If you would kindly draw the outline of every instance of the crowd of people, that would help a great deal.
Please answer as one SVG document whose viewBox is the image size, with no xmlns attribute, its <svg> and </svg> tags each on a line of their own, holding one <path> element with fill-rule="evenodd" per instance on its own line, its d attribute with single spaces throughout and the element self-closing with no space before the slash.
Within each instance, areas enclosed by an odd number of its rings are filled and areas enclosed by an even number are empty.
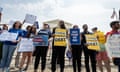
<svg viewBox="0 0 120 72">
<path fill-rule="evenodd" d="M 5 24 L 4 23 L 3 27 L 0 32 L 1 34 L 7 31 L 8 32 L 13 33 L 17 33 L 18 35 L 15 41 L 1 41 L 0 44 L 0 72 L 10 72 L 10 66 L 13 55 L 17 47 L 18 49 L 19 47 L 19 45 L 22 38 L 30 38 L 34 39 L 35 36 L 43 35 L 47 35 L 48 37 L 48 45 L 44 46 L 34 46 L 34 47 L 33 51 L 17 52 L 17 54 L 15 60 L 15 67 L 19 68 L 19 72 L 27 71 L 31 61 L 31 58 L 34 57 L 34 72 L 38 72 L 37 69 L 38 71 L 39 62 L 41 62 L 41 72 L 44 72 L 46 67 L 46 58 L 49 46 L 52 38 L 52 51 L 51 68 L 51 72 L 56 72 L 56 64 L 59 60 L 60 70 L 60 72 L 64 72 L 65 62 L 65 53 L 67 45 L 68 45 L 69 49 L 69 52 L 70 50 L 72 54 L 72 58 L 73 72 L 81 72 L 81 65 L 82 51 L 84 54 L 85 66 L 86 72 L 97 72 L 97 65 L 99 68 L 100 72 L 104 72 L 103 67 L 103 63 L 101 62 L 104 62 L 107 72 L 111 72 L 110 59 L 108 56 L 105 45 L 108 35 L 119 34 L 120 34 L 119 30 L 120 26 L 119 21 L 113 21 L 110 23 L 111 31 L 107 32 L 107 34 L 102 33 L 104 32 L 99 31 L 97 27 L 92 28 L 92 32 L 88 31 L 88 26 L 89 25 L 85 24 L 82 26 L 83 30 L 83 32 L 80 32 L 79 37 L 80 35 L 80 44 L 75 45 L 70 43 L 70 33 L 69 29 L 66 28 L 64 21 L 60 20 L 57 27 L 53 28 L 53 29 L 51 32 L 49 24 L 43 24 L 43 28 L 41 29 L 37 32 L 37 30 L 35 26 L 34 25 L 30 26 L 28 25 L 25 30 L 22 29 L 22 25 L 23 25 L 20 21 L 16 21 L 13 25 L 12 28 L 7 28 L 9 27 Z M 99 43 L 100 50 L 99 51 L 93 50 L 88 49 L 89 44 L 87 44 L 85 35 L 87 34 L 91 34 L 95 35 Z M 64 36 L 65 37 L 64 40 L 63 44 L 56 44 L 55 41 L 57 41 L 56 37 L 57 33 L 61 28 L 63 35 L 63 36 L 61 35 L 61 39 Z M 120 72 L 120 58 L 113 58 L 113 63 L 118 66 L 118 72 Z M 73 28 L 71 29 L 80 29 L 78 25 L 73 25 Z M 20 58 L 20 55 L 22 55 L 22 58 Z M 24 68 L 25 63 L 26 63 L 26 66 Z M 91 63 L 88 62 L 91 61 Z M 67 41 L 68 39 L 68 43 Z M 24 61 L 28 61 L 26 62 Z M 89 65 L 90 64 L 92 65 Z"/>
</svg>

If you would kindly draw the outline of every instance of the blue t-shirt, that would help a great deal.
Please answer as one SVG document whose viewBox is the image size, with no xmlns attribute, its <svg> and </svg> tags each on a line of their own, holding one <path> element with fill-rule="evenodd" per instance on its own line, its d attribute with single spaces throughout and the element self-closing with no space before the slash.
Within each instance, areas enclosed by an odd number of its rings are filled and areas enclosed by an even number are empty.
<svg viewBox="0 0 120 72">
<path fill-rule="evenodd" d="M 26 38 L 24 37 L 26 37 L 28 32 L 24 30 L 22 30 L 22 37 Z"/>
<path fill-rule="evenodd" d="M 11 28 L 11 30 L 10 28 L 8 32 L 13 33 L 18 33 L 18 35 L 16 39 L 17 41 L 18 39 L 18 38 L 23 36 L 23 31 L 21 29 L 17 29 Z M 4 44 L 9 45 L 17 45 L 17 43 L 14 43 L 10 41 L 5 41 Z"/>
</svg>

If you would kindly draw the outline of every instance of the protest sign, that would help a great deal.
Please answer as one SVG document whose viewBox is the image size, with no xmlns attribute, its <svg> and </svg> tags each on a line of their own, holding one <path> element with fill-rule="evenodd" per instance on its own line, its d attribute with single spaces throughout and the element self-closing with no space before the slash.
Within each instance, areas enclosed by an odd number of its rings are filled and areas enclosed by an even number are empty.
<svg viewBox="0 0 120 72">
<path fill-rule="evenodd" d="M 88 49 L 93 50 L 99 51 L 100 49 L 98 41 L 95 35 L 91 34 L 86 34 L 85 37 L 86 37 L 86 41 L 88 45 Z"/>
<path fill-rule="evenodd" d="M 71 45 L 80 45 L 80 30 L 78 29 L 70 29 L 70 41 Z"/>
<path fill-rule="evenodd" d="M 114 34 L 116 35 L 109 36 L 107 37 L 106 48 L 107 52 L 110 58 L 111 57 L 120 57 L 120 35 L 118 34 Z"/>
<path fill-rule="evenodd" d="M 34 24 L 37 18 L 38 17 L 30 14 L 26 14 L 25 19 L 26 24 L 27 23 Z"/>
<path fill-rule="evenodd" d="M 48 46 L 48 35 L 38 35 L 34 37 L 33 42 L 34 46 Z"/>
<path fill-rule="evenodd" d="M 55 31 L 54 44 L 54 46 L 66 46 L 66 30 L 65 29 L 61 29 L 57 28 Z"/>
<path fill-rule="evenodd" d="M 0 34 L 0 41 L 15 41 L 18 35 L 18 33 L 12 33 L 8 32 L 4 32 Z"/>
<path fill-rule="evenodd" d="M 10 20 L 8 24 L 11 25 L 13 25 L 15 22 L 16 21 Z"/>
<path fill-rule="evenodd" d="M 18 52 L 32 52 L 34 47 L 33 46 L 33 42 L 31 38 L 30 39 L 26 38 L 22 38 L 20 42 L 20 43 L 19 47 Z"/>
<path fill-rule="evenodd" d="M 35 21 L 34 26 L 38 29 L 39 29 L 39 25 L 38 21 Z"/>
</svg>

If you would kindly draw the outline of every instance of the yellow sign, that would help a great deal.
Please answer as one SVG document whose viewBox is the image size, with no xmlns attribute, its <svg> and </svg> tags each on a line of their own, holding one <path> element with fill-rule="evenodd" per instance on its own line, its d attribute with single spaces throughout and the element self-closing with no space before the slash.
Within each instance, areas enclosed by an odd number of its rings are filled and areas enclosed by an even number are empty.
<svg viewBox="0 0 120 72">
<path fill-rule="evenodd" d="M 100 31 L 98 31 L 94 33 L 96 36 L 99 42 L 100 43 L 105 44 L 106 40 L 105 39 L 104 33 Z"/>
<path fill-rule="evenodd" d="M 86 35 L 86 40 L 88 45 L 88 49 L 93 50 L 99 51 L 100 49 L 98 41 L 95 35 L 91 34 L 86 34 L 85 37 Z"/>
<path fill-rule="evenodd" d="M 57 28 L 55 31 L 54 44 L 54 46 L 66 46 L 66 30 L 65 29 L 61 29 Z"/>
</svg>

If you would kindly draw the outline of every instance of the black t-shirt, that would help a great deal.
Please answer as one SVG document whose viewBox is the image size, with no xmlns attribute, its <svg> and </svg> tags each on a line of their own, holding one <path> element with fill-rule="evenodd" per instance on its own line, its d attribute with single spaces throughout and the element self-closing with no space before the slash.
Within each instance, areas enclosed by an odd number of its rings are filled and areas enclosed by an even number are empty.
<svg viewBox="0 0 120 72">
<path fill-rule="evenodd" d="M 86 43 L 86 39 L 85 34 L 93 34 L 91 33 L 87 31 L 88 32 L 82 32 L 81 35 L 82 36 L 81 45 L 87 44 Z"/>
</svg>

